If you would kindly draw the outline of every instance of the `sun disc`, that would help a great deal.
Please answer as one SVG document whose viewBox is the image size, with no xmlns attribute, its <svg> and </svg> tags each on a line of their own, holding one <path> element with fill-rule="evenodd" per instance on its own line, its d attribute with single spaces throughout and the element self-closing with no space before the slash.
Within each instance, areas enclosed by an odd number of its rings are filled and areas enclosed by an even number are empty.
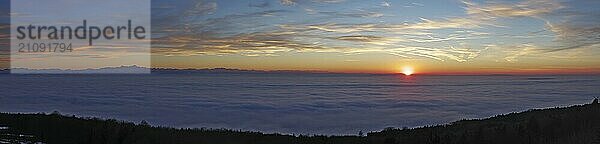
<svg viewBox="0 0 600 144">
<path fill-rule="evenodd" d="M 407 75 L 412 75 L 414 73 L 414 69 L 411 67 L 407 66 L 402 68 L 402 72 L 403 74 L 409 76 Z"/>
</svg>

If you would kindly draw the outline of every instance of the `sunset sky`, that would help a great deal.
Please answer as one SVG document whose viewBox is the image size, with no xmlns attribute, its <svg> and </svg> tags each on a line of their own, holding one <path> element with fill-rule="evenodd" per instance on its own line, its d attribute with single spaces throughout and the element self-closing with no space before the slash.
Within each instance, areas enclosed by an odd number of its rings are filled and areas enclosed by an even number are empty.
<svg viewBox="0 0 600 144">
<path fill-rule="evenodd" d="M 353 0 L 186 0 L 179 1 L 162 0 L 152 0 L 152 30 L 153 36 L 152 67 L 191 68 L 213 68 L 218 67 L 265 70 L 315 70 L 341 72 L 358 72 L 391 73 L 400 72 L 404 66 L 412 66 L 416 74 L 436 73 L 441 74 L 540 73 L 600 73 L 600 1 L 583 0 L 567 1 L 539 0 L 507 1 L 475 1 L 443 0 L 439 1 Z M 1 26 L 4 34 L 0 34 L 0 38 L 6 40 L 6 6 L 2 4 Z M 0 55 L 0 66 L 8 67 L 6 42 L 1 42 L 4 51 Z"/>
</svg>

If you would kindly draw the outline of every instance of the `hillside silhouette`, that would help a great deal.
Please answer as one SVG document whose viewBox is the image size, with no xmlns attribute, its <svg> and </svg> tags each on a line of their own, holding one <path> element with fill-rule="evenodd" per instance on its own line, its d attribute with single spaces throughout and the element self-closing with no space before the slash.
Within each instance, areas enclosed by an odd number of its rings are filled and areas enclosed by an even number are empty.
<svg viewBox="0 0 600 144">
<path fill-rule="evenodd" d="M 367 136 L 324 136 L 314 135 L 310 136 L 300 135 L 266 134 L 258 132 L 239 131 L 223 129 L 208 129 L 204 128 L 192 129 L 179 129 L 163 127 L 154 127 L 143 121 L 138 124 L 110 119 L 106 120 L 95 118 L 81 118 L 61 115 L 56 112 L 51 114 L 12 114 L 4 113 L 0 114 L 0 143 L 28 143 L 41 142 L 51 144 L 77 144 L 81 143 L 92 144 L 207 144 L 324 144 L 459 144 L 594 144 L 600 144 L 600 104 L 595 99 L 591 104 L 579 105 L 561 108 L 556 108 L 529 110 L 524 112 L 501 115 L 485 119 L 463 120 L 447 124 L 409 129 L 387 128 L 381 131 L 367 133 Z"/>
</svg>

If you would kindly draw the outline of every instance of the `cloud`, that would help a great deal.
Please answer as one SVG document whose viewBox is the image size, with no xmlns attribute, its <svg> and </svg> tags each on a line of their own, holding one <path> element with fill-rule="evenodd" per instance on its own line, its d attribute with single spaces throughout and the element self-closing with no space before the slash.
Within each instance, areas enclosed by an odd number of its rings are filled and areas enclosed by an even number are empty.
<svg viewBox="0 0 600 144">
<path fill-rule="evenodd" d="M 337 18 L 343 17 L 358 18 L 375 18 L 384 16 L 384 14 L 376 12 L 360 10 L 356 12 L 343 12 L 329 11 L 325 11 L 319 12 L 317 13 Z"/>
<path fill-rule="evenodd" d="M 531 17 L 546 21 L 546 29 L 556 35 L 556 45 L 543 48 L 539 48 L 535 51 L 542 52 L 555 52 L 573 49 L 597 47 L 597 44 L 600 44 L 600 26 L 596 25 L 600 22 L 600 15 L 597 14 L 598 10 L 587 11 L 584 9 L 578 9 L 574 6 L 570 6 L 551 0 L 528 0 L 515 4 L 503 4 L 497 3 L 489 5 L 481 5 L 465 2 L 467 14 L 479 17 L 495 18 L 504 17 Z M 531 49 L 526 48 L 514 56 L 529 54 Z M 558 20 L 550 20 L 548 19 L 560 19 Z M 509 56 L 509 60 L 514 59 Z M 563 22 L 559 20 L 563 18 Z"/>
<path fill-rule="evenodd" d="M 360 24 L 328 24 L 306 25 L 280 25 L 278 29 L 267 31 L 259 31 L 251 33 L 241 33 L 233 35 L 223 35 L 220 28 L 228 23 L 233 23 L 241 18 L 252 18 L 246 15 L 232 15 L 217 19 L 212 19 L 198 26 L 203 31 L 176 31 L 168 33 L 166 37 L 158 38 L 154 41 L 155 50 L 153 52 L 170 56 L 209 55 L 223 55 L 236 54 L 248 56 L 270 56 L 275 55 L 280 52 L 323 52 L 354 53 L 377 52 L 407 57 L 417 56 L 440 60 L 453 60 L 463 62 L 476 56 L 478 51 L 470 49 L 438 48 L 433 48 L 426 46 L 404 46 L 398 43 L 410 41 L 426 43 L 444 41 L 444 39 L 427 36 L 426 40 L 416 36 L 429 35 L 430 33 L 408 30 L 411 29 L 420 29 L 425 26 L 388 25 Z M 393 32 L 388 36 L 364 35 L 359 33 L 371 31 L 379 33 L 384 32 Z M 452 36 L 445 40 L 459 39 L 459 36 Z M 470 31 L 464 31 L 460 33 L 477 33 Z M 253 13 L 252 16 L 260 16 L 260 14 Z M 336 37 L 328 37 L 331 35 L 341 35 Z M 219 26 L 216 28 L 211 28 L 211 26 Z"/>
<path fill-rule="evenodd" d="M 430 20 L 425 18 L 421 18 L 422 22 L 411 24 L 406 24 L 403 26 L 397 26 L 395 27 L 410 29 L 435 29 L 458 28 L 475 28 L 487 26 L 500 26 L 493 22 L 500 18 L 523 17 L 538 17 L 542 15 L 547 14 L 562 8 L 560 4 L 551 0 L 529 0 L 515 4 L 489 3 L 484 5 L 463 1 L 467 16 L 461 17 L 455 17 L 438 20 Z"/>
<path fill-rule="evenodd" d="M 511 63 L 516 63 L 520 61 L 526 60 L 545 61 L 553 61 L 560 62 L 571 61 L 575 60 L 576 61 L 589 58 L 593 58 L 598 54 L 589 49 L 580 48 L 578 49 L 566 49 L 562 50 L 550 49 L 546 47 L 539 44 L 527 43 L 522 44 L 513 44 L 491 45 L 486 45 L 487 52 L 480 55 L 485 58 L 496 60 L 496 62 L 501 62 L 503 61 Z M 600 45 L 596 44 L 595 47 L 600 46 Z"/>
<path fill-rule="evenodd" d="M 209 55 L 223 55 L 236 54 L 248 56 L 273 56 L 280 52 L 326 52 L 349 53 L 358 53 L 373 52 L 386 53 L 406 57 L 416 56 L 429 58 L 443 61 L 447 59 L 462 62 L 466 61 L 477 56 L 479 51 L 467 48 L 434 48 L 422 46 L 403 46 L 394 43 L 404 40 L 396 38 L 393 38 L 363 35 L 351 35 L 335 37 L 335 38 L 326 37 L 316 34 L 311 34 L 314 30 L 287 29 L 283 28 L 277 31 L 252 33 L 218 37 L 214 34 L 208 33 L 201 33 L 178 35 L 173 35 L 155 40 L 155 53 L 159 53 L 170 56 Z M 349 43 L 359 43 L 358 45 Z"/>
<path fill-rule="evenodd" d="M 292 6 L 297 4 L 301 2 L 305 2 L 322 3 L 338 3 L 346 1 L 344 0 L 280 0 L 280 4 L 286 6 Z"/>
<path fill-rule="evenodd" d="M 508 28 L 500 20 L 515 18 L 530 18 L 544 20 L 547 15 L 555 15 L 559 10 L 567 8 L 560 3 L 550 0 L 534 1 L 530 0 L 520 2 L 510 3 L 487 2 L 481 3 L 463 2 L 465 15 L 461 16 L 432 19 L 424 18 L 415 22 L 389 23 L 364 23 L 358 22 L 338 23 L 318 21 L 314 22 L 310 21 L 298 23 L 283 24 L 270 22 L 270 18 L 277 18 L 281 14 L 293 11 L 279 10 L 270 10 L 241 14 L 232 14 L 217 18 L 212 18 L 189 22 L 166 29 L 161 29 L 165 36 L 158 38 L 156 52 L 169 56 L 186 55 L 234 55 L 257 56 L 273 56 L 283 52 L 332 52 L 344 54 L 353 53 L 367 53 L 371 52 L 386 53 L 403 57 L 419 57 L 443 61 L 448 60 L 463 62 L 476 58 L 486 49 L 486 43 L 465 45 L 461 44 L 465 41 L 498 37 L 499 35 L 493 32 L 484 32 L 480 29 L 491 27 L 496 28 Z M 572 25 L 560 25 L 552 24 L 549 28 L 553 32 L 562 35 L 562 41 L 576 37 L 580 40 L 567 40 L 573 43 L 567 46 L 594 46 L 597 41 L 598 28 L 590 27 L 581 29 Z M 314 14 L 319 18 L 335 17 L 340 18 L 376 18 L 384 15 L 376 12 L 361 10 L 348 12 L 344 11 L 320 11 L 310 8 L 302 8 L 308 12 Z M 511 49 L 505 51 L 509 54 L 501 59 L 509 61 L 515 61 L 520 57 L 544 51 L 545 49 L 529 47 L 520 45 L 518 50 Z M 280 0 L 282 5 L 293 5 L 303 2 L 338 3 L 343 1 L 320 1 Z M 535 32 L 528 35 L 546 34 Z M 546 51 L 561 49 L 554 48 Z M 412 4 L 419 6 L 423 4 Z"/>
<path fill-rule="evenodd" d="M 346 1 L 344 0 L 312 0 L 313 2 L 328 3 L 340 3 Z"/>
<path fill-rule="evenodd" d="M 336 39 L 341 40 L 350 41 L 367 42 L 377 41 L 385 38 L 377 36 L 369 36 L 357 35 L 353 35 L 351 36 L 341 36 L 336 38 Z"/>
<path fill-rule="evenodd" d="M 398 43 L 407 41 L 422 42 L 445 41 L 441 38 L 431 39 L 435 37 L 427 35 L 427 39 L 419 40 L 420 36 L 432 33 L 417 31 L 420 29 L 447 26 L 423 18 L 423 24 L 407 25 L 344 24 L 280 25 L 275 29 L 245 31 L 251 29 L 257 29 L 257 23 L 260 27 L 261 19 L 286 11 L 280 10 L 268 10 L 254 13 L 228 15 L 220 18 L 213 18 L 195 22 L 188 22 L 183 25 L 175 25 L 170 28 L 163 28 L 158 30 L 159 35 L 165 35 L 156 39 L 153 44 L 159 47 L 153 50 L 158 53 L 171 56 L 176 55 L 221 55 L 236 54 L 249 56 L 274 55 L 279 52 L 327 52 L 350 53 L 380 52 L 406 56 L 422 56 L 439 60 L 450 59 L 460 61 L 464 61 L 470 57 L 458 56 L 467 53 L 467 55 L 476 55 L 474 51 L 458 51 L 454 49 L 444 50 L 438 50 L 425 46 L 404 46 Z M 334 16 L 355 17 L 381 17 L 379 13 L 358 10 L 358 12 L 319 12 L 319 14 Z M 313 1 L 313 2 L 336 3 L 342 1 Z M 282 1 L 282 3 L 294 4 L 298 1 Z M 251 21 L 258 21 L 253 25 L 242 25 Z M 359 34 L 365 32 L 376 32 L 371 35 Z M 459 39 L 454 36 L 448 39 Z M 273 25 L 266 22 L 265 25 Z"/>
<path fill-rule="evenodd" d="M 201 15 L 211 14 L 215 12 L 217 9 L 217 3 L 215 2 L 203 0 L 196 0 L 194 6 L 186 12 L 186 15 L 190 16 Z"/>
<path fill-rule="evenodd" d="M 565 22 L 554 22 L 556 23 L 547 22 L 547 29 L 552 32 L 556 35 L 556 42 L 560 43 L 560 45 L 556 46 L 552 49 L 546 51 L 551 52 L 566 50 L 584 48 L 591 48 L 593 47 L 598 48 L 597 44 L 600 44 L 600 26 L 597 24 L 600 23 L 600 15 L 592 13 L 580 13 L 575 15 L 569 15 Z"/>
<path fill-rule="evenodd" d="M 594 10 L 581 9 L 569 3 L 560 3 L 553 0 L 527 0 L 514 4 L 493 3 L 486 5 L 481 5 L 468 2 L 465 2 L 467 14 L 471 15 L 474 18 L 482 18 L 493 19 L 517 17 L 529 17 L 541 20 L 546 23 L 546 30 L 531 33 L 525 36 L 511 36 L 514 37 L 535 37 L 535 35 L 540 35 L 544 36 L 546 31 L 554 33 L 555 38 L 553 45 L 542 47 L 533 45 L 526 43 L 516 47 L 520 49 L 517 51 L 506 50 L 513 55 L 504 58 L 508 61 L 516 61 L 518 57 L 529 55 L 538 55 L 544 53 L 552 53 L 575 49 L 594 48 L 598 48 L 600 43 L 600 26 L 596 25 L 600 22 L 600 15 L 596 14 L 600 11 Z M 578 1 L 590 5 L 594 2 L 583 1 Z M 576 56 L 570 55 L 569 58 L 575 58 Z M 571 54 L 572 52 L 567 52 Z"/>
<path fill-rule="evenodd" d="M 500 17 L 536 17 L 542 15 L 548 14 L 564 7 L 561 4 L 555 1 L 551 0 L 526 0 L 515 4 L 505 3 L 507 4 L 499 3 L 494 3 L 486 5 L 481 5 L 465 1 L 462 2 L 466 5 L 466 10 L 467 14 L 475 16 Z"/>
<path fill-rule="evenodd" d="M 407 46 L 409 47 L 404 47 L 392 49 L 388 49 L 392 52 L 392 54 L 403 57 L 410 57 L 410 55 L 415 56 L 428 58 L 441 61 L 450 60 L 460 62 L 464 62 L 474 58 L 479 55 L 480 51 L 475 50 L 468 48 L 455 48 L 452 46 L 445 48 L 419 47 L 421 46 Z"/>
<path fill-rule="evenodd" d="M 519 57 L 525 56 L 533 54 L 539 54 L 541 49 L 534 45 L 530 44 L 524 44 L 517 46 L 512 49 L 503 48 L 505 49 L 503 50 L 506 55 L 504 58 L 505 61 L 512 62 L 517 62 Z"/>
<path fill-rule="evenodd" d="M 280 3 L 285 6 L 289 6 L 294 5 L 296 4 L 296 0 L 280 0 Z"/>
<path fill-rule="evenodd" d="M 323 50 L 328 49 L 317 44 L 302 43 L 291 40 L 295 33 L 291 32 L 273 32 L 269 33 L 261 33 L 241 34 L 223 37 L 217 37 L 208 33 L 201 33 L 204 35 L 192 34 L 187 34 L 167 37 L 155 40 L 158 47 L 162 46 L 168 49 L 161 49 L 154 52 L 163 53 L 167 55 L 214 55 L 237 54 L 249 56 L 266 55 L 272 55 L 277 52 L 300 51 L 298 52 L 307 51 L 314 51 Z"/>
<path fill-rule="evenodd" d="M 414 2 L 410 2 L 412 3 L 409 3 L 403 6 L 408 8 L 413 7 L 422 7 L 425 5 L 423 4 Z"/>
<path fill-rule="evenodd" d="M 392 45 L 397 42 L 405 41 L 407 41 L 396 37 L 384 37 L 369 35 L 350 35 L 346 36 L 340 36 L 333 39 L 343 41 L 349 42 L 353 42 L 361 44 L 365 44 L 381 46 Z"/>
<path fill-rule="evenodd" d="M 265 18 L 270 17 L 274 18 L 274 16 L 289 12 L 291 11 L 285 10 L 266 10 L 262 11 L 248 13 L 232 14 L 221 17 L 213 18 L 200 19 L 196 17 L 191 17 L 174 20 L 157 24 L 153 23 L 153 34 L 158 35 L 179 35 L 179 33 L 203 33 L 209 31 L 217 33 L 229 33 L 233 34 L 246 32 L 243 30 L 252 29 L 257 29 L 261 26 L 269 25 L 264 20 Z M 166 17 L 170 17 L 175 15 L 166 15 Z"/>
<path fill-rule="evenodd" d="M 425 18 L 421 18 L 421 22 L 413 23 L 389 24 L 364 24 L 342 25 L 329 24 L 321 25 L 314 25 L 311 27 L 327 31 L 350 32 L 381 30 L 425 30 L 448 29 L 454 28 L 463 29 L 478 28 L 488 26 L 502 27 L 494 23 L 498 18 L 523 17 L 539 17 L 540 15 L 547 14 L 563 7 L 560 4 L 553 1 L 548 1 L 544 0 L 542 1 L 527 1 L 516 4 L 516 6 L 512 6 L 508 4 L 495 3 L 482 5 L 468 2 L 462 2 L 466 5 L 465 10 L 468 16 L 446 18 L 438 20 L 432 20 Z M 357 14 L 333 12 L 320 12 L 327 14 L 335 14 L 343 16 L 362 17 L 366 17 L 374 15 L 367 13 Z"/>
<path fill-rule="evenodd" d="M 383 1 L 381 4 L 381 6 L 386 7 L 391 7 L 392 6 L 391 3 L 387 1 Z"/>
<path fill-rule="evenodd" d="M 251 7 L 264 8 L 271 6 L 270 5 L 270 3 L 269 2 L 265 0 L 266 1 L 262 1 L 258 3 L 253 3 L 253 1 L 250 1 L 249 5 L 247 6 Z"/>
<path fill-rule="evenodd" d="M 499 27 L 500 26 L 492 22 L 499 18 L 522 17 L 538 17 L 562 8 L 560 4 L 556 2 L 547 0 L 537 1 L 532 0 L 519 3 L 514 6 L 510 4 L 505 4 L 495 3 L 482 5 L 468 2 L 462 2 L 466 5 L 465 9 L 467 16 L 446 18 L 438 20 L 432 20 L 425 18 L 421 18 L 421 22 L 413 23 L 389 24 L 387 25 L 362 24 L 358 24 L 350 26 L 340 26 L 328 25 L 329 28 L 323 28 L 323 30 L 335 31 L 358 31 L 356 30 L 348 30 L 353 28 L 366 30 L 381 29 L 386 29 L 405 30 L 409 29 L 418 30 L 427 30 L 442 29 L 459 28 L 463 29 L 476 28 L 487 26 L 495 26 Z M 365 17 L 377 15 L 373 13 L 353 14 L 345 14 L 335 13 L 342 16 Z M 414 4 L 418 6 L 422 4 Z M 334 27 L 340 28 L 337 30 Z"/>
</svg>

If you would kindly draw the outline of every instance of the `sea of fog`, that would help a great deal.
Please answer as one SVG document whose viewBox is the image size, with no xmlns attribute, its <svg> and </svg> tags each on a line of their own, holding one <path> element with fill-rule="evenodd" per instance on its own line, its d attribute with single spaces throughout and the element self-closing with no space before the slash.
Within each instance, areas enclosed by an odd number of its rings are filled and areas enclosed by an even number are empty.
<svg viewBox="0 0 600 144">
<path fill-rule="evenodd" d="M 198 128 L 223 128 L 292 134 L 356 134 L 360 131 L 377 131 L 387 127 L 412 127 L 445 123 L 467 118 L 483 118 L 506 113 L 521 111 L 533 108 L 541 108 L 589 103 L 595 97 L 600 96 L 600 76 L 411 76 L 355 74 L 252 74 L 168 73 L 156 74 L 145 75 L 26 75 L 0 74 L 0 112 L 25 112 L 29 113 L 58 111 L 62 114 L 108 118 L 137 122 L 144 120 L 153 125 Z"/>
</svg>

